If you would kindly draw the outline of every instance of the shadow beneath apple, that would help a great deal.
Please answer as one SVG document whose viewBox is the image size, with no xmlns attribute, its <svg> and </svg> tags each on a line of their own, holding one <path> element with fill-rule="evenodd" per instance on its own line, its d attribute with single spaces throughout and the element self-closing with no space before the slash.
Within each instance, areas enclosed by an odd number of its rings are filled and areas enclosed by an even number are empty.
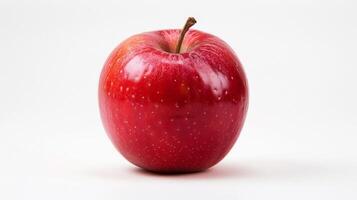
<svg viewBox="0 0 357 200">
<path fill-rule="evenodd" d="M 134 174 L 142 176 L 151 177 L 169 178 L 170 179 L 174 178 L 175 179 L 218 179 L 239 178 L 246 177 L 250 176 L 252 172 L 247 169 L 242 167 L 238 165 L 234 165 L 222 164 L 213 167 L 209 169 L 203 171 L 187 173 L 158 173 L 149 171 L 139 168 L 132 168 L 130 171 Z"/>
<path fill-rule="evenodd" d="M 265 182 L 273 180 L 276 181 L 283 181 L 290 180 L 318 178 L 329 172 L 322 163 L 317 163 L 298 161 L 270 160 L 251 161 L 247 160 L 248 161 L 242 161 L 238 163 L 235 162 L 231 163 L 222 163 L 202 172 L 174 174 L 160 174 L 148 171 L 135 167 L 119 168 L 103 169 L 91 170 L 89 173 L 90 176 L 102 179 L 110 179 L 116 181 L 121 181 L 135 179 L 159 179 L 163 180 L 167 179 L 172 180 L 215 180 L 219 179 L 230 180 L 260 180 Z"/>
</svg>

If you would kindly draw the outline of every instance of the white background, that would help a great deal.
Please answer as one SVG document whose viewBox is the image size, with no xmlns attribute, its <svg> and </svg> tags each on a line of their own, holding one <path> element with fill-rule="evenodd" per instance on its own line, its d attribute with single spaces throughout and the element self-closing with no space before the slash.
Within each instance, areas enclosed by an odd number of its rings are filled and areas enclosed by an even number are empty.
<svg viewBox="0 0 357 200">
<path fill-rule="evenodd" d="M 357 3 L 353 1 L 310 1 L 306 0 L 294 1 L 195 1 L 191 0 L 159 1 L 114 0 L 110 1 L 22 1 L 0 0 L 0 199 L 179 199 L 357 199 L 357 177 L 357 93 Z M 133 34 L 152 30 L 181 27 L 188 16 L 194 16 L 199 21 L 195 28 L 217 35 L 231 45 L 243 63 L 249 80 L 251 98 L 247 120 L 240 138 L 228 156 L 216 166 L 206 172 L 186 175 L 166 176 L 146 173 L 131 165 L 118 154 L 105 134 L 100 121 L 97 102 L 97 85 L 100 71 L 107 56 L 118 43 Z"/>
</svg>

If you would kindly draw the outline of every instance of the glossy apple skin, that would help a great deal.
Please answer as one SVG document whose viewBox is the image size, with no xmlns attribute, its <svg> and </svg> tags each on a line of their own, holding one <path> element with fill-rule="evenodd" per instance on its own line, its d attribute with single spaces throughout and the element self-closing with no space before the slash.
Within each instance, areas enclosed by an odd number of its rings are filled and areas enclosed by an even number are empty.
<svg viewBox="0 0 357 200">
<path fill-rule="evenodd" d="M 204 170 L 218 163 L 231 149 L 238 137 L 246 116 L 248 105 L 248 90 L 246 77 L 241 64 L 231 48 L 217 37 L 197 30 L 190 30 L 186 35 L 182 47 L 182 53 L 178 54 L 172 53 L 175 48 L 180 30 L 163 30 L 154 32 L 148 32 L 132 36 L 120 44 L 111 54 L 105 64 L 100 77 L 99 88 L 99 103 L 102 122 L 113 144 L 128 161 L 146 170 L 163 173 L 173 173 L 192 172 Z"/>
</svg>

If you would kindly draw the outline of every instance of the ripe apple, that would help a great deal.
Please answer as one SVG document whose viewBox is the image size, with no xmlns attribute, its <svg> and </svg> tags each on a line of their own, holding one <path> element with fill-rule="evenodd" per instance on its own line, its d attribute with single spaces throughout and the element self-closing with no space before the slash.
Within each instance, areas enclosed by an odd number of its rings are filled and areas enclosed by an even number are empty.
<svg viewBox="0 0 357 200">
<path fill-rule="evenodd" d="M 239 135 L 245 119 L 248 105 L 248 91 L 246 77 L 241 64 L 233 51 L 227 44 L 217 37 L 197 30 L 188 30 L 196 22 L 193 18 L 189 18 L 182 30 L 175 29 L 141 33 L 127 39 L 114 49 L 105 64 L 100 77 L 99 88 L 99 103 L 102 122 L 113 144 L 126 159 L 135 165 L 147 170 L 162 173 L 177 173 L 192 172 L 204 170 L 216 164 L 229 152 Z"/>
</svg>

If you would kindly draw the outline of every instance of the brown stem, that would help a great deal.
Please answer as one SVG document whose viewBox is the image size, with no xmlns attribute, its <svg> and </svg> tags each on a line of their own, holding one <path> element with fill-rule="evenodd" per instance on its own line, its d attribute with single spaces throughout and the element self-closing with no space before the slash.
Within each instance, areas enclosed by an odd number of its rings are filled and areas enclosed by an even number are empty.
<svg viewBox="0 0 357 200">
<path fill-rule="evenodd" d="M 181 48 L 184 37 L 186 33 L 189 29 L 191 27 L 196 23 L 196 21 L 193 17 L 189 17 L 186 22 L 181 32 L 176 48 L 176 53 L 180 53 Z"/>
</svg>

